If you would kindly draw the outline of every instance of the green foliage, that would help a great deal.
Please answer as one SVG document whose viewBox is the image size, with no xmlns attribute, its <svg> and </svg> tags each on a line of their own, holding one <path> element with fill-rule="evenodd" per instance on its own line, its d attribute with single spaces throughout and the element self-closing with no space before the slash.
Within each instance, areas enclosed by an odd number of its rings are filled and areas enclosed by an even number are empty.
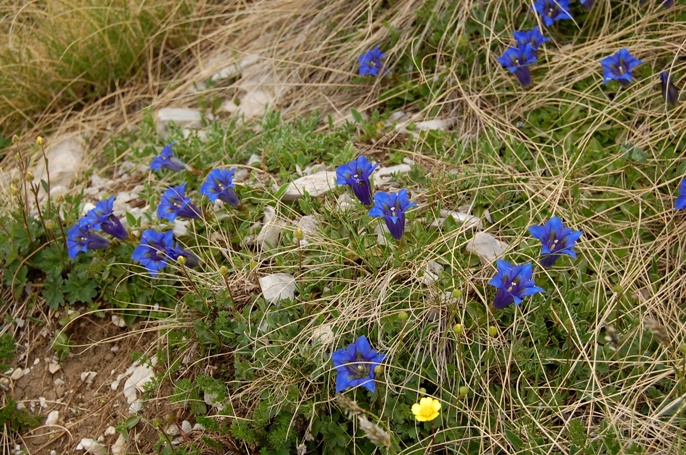
<svg viewBox="0 0 686 455">
<path fill-rule="evenodd" d="M 31 415 L 28 410 L 25 409 L 17 410 L 17 404 L 9 395 L 6 399 L 6 403 L 0 410 L 0 425 L 7 428 L 11 431 L 19 433 L 23 433 L 36 427 L 41 424 L 42 417 Z"/>
<path fill-rule="evenodd" d="M 15 348 L 15 341 L 13 337 L 10 333 L 5 333 L 0 336 L 0 370 L 5 371 L 9 368 L 8 363 L 14 358 Z"/>
</svg>

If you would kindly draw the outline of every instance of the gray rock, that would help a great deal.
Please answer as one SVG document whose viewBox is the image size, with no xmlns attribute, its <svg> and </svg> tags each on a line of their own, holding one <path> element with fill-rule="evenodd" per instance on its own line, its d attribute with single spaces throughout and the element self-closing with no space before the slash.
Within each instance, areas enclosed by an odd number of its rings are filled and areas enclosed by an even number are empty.
<svg viewBox="0 0 686 455">
<path fill-rule="evenodd" d="M 46 419 L 45 424 L 46 426 L 50 426 L 54 425 L 58 422 L 59 418 L 59 411 L 55 410 L 49 413 Z"/>
<path fill-rule="evenodd" d="M 307 215 L 300 218 L 296 224 L 297 228 L 300 228 L 304 235 L 307 236 L 314 234 L 318 231 L 319 223 L 315 217 L 310 215 Z"/>
<path fill-rule="evenodd" d="M 467 229 L 482 229 L 483 225 L 482 220 L 479 218 L 464 212 L 455 212 L 442 209 L 440 213 L 441 217 L 434 220 L 429 226 L 440 229 L 444 226 L 445 218 L 452 217 L 458 225 L 460 225 Z"/>
<path fill-rule="evenodd" d="M 483 263 L 490 263 L 503 256 L 507 248 L 507 243 L 500 241 L 490 234 L 485 232 L 479 232 L 467 243 L 466 248 L 467 252 L 478 255 Z"/>
<path fill-rule="evenodd" d="M 157 127 L 157 131 L 159 135 L 166 138 L 169 135 L 168 126 L 170 122 L 174 122 L 179 128 L 186 129 L 196 129 L 202 127 L 202 116 L 201 112 L 195 109 L 183 108 L 163 108 L 158 111 L 156 119 Z M 206 118 L 211 119 L 212 117 L 209 113 Z"/>
<path fill-rule="evenodd" d="M 254 166 L 256 165 L 261 166 L 261 158 L 259 155 L 255 154 L 251 154 L 251 155 L 248 160 L 247 165 L 250 166 Z"/>
<path fill-rule="evenodd" d="M 83 136 L 61 136 L 52 141 L 53 146 L 48 145 L 46 153 L 49 163 L 49 169 L 51 188 L 51 196 L 66 193 L 74 179 L 82 170 L 85 156 Z M 40 160 L 36 168 L 32 171 L 35 176 L 34 183 L 40 185 L 41 180 L 47 181 L 47 174 L 44 161 Z M 42 201 L 46 198 L 41 186 L 39 197 Z"/>
<path fill-rule="evenodd" d="M 377 170 L 374 174 L 375 178 L 384 177 L 389 177 L 393 174 L 406 173 L 411 170 L 411 166 L 407 164 L 401 164 L 388 167 L 382 167 Z"/>
<path fill-rule="evenodd" d="M 324 171 L 299 178 L 289 184 L 282 197 L 285 201 L 294 201 L 300 199 L 306 192 L 312 197 L 318 197 L 323 195 L 336 187 L 336 172 Z"/>
<path fill-rule="evenodd" d="M 292 275 L 284 273 L 276 273 L 259 278 L 259 282 L 264 298 L 270 303 L 275 303 L 284 299 L 294 299 L 294 295 L 296 287 L 294 278 Z"/>
<path fill-rule="evenodd" d="M 284 224 L 281 220 L 279 220 L 273 207 L 266 206 L 263 208 L 264 214 L 262 227 L 255 240 L 260 249 L 264 250 L 278 245 L 281 235 L 281 231 Z"/>
</svg>

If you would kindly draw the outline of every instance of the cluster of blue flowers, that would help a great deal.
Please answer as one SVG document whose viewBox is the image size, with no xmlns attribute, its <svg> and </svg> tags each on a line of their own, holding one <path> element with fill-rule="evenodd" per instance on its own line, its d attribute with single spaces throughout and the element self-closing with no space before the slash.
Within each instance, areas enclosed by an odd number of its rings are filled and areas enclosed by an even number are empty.
<svg viewBox="0 0 686 455">
<path fill-rule="evenodd" d="M 68 230 L 66 243 L 68 254 L 71 259 L 75 259 L 79 253 L 86 252 L 90 250 L 103 249 L 109 247 L 109 241 L 96 233 L 100 231 L 104 232 L 115 238 L 123 240 L 128 237 L 128 233 L 118 218 L 113 214 L 113 208 L 115 197 L 114 196 L 98 202 L 95 207 L 87 212 L 86 216 L 78 220 L 73 227 Z"/>
<path fill-rule="evenodd" d="M 544 36 L 537 27 L 527 32 L 519 31 L 514 32 L 516 46 L 511 46 L 496 60 L 506 69 L 515 74 L 522 86 L 527 87 L 531 85 L 532 81 L 529 67 L 538 61 L 538 47 L 551 39 Z M 633 56 L 627 49 L 623 48 L 613 54 L 600 60 L 603 71 L 603 81 L 606 84 L 616 80 L 623 86 L 628 86 L 633 80 L 632 71 L 643 62 Z M 557 21 L 573 19 L 569 0 L 536 0 L 531 10 L 538 14 L 545 27 L 550 27 Z M 679 90 L 674 84 L 671 76 L 668 71 L 663 71 L 660 75 L 661 89 L 662 95 L 669 107 L 676 106 L 679 94 Z M 591 10 L 595 0 L 579 0 L 581 4 L 586 10 Z M 663 7 L 669 7 L 673 5 L 673 0 L 661 0 Z"/>
<path fill-rule="evenodd" d="M 364 156 L 360 156 L 349 163 L 339 166 L 336 170 L 337 179 L 336 183 L 340 185 L 349 185 L 357 199 L 366 207 L 370 207 L 369 216 L 383 218 L 388 229 L 394 239 L 399 240 L 404 236 L 406 218 L 405 213 L 408 209 L 418 204 L 410 202 L 407 191 L 403 189 L 396 193 L 378 192 L 374 194 L 370 177 L 378 165 L 372 165 Z"/>
<path fill-rule="evenodd" d="M 520 265 L 513 265 L 503 260 L 497 260 L 497 274 L 490 280 L 488 284 L 497 288 L 494 304 L 495 309 L 501 309 L 512 303 L 519 305 L 524 297 L 545 291 L 536 285 L 533 279 L 533 267 L 531 263 L 527 263 Z M 563 254 L 576 259 L 576 254 L 573 249 L 576 241 L 584 234 L 564 226 L 561 220 L 557 217 L 552 217 L 549 221 L 542 225 L 532 226 L 527 230 L 542 243 L 540 266 L 546 268 L 551 267 Z"/>
</svg>

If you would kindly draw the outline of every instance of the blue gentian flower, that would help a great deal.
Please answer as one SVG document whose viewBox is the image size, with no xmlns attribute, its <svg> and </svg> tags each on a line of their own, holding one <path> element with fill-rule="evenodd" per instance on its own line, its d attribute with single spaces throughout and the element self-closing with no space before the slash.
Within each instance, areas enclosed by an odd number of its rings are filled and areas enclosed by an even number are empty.
<svg viewBox="0 0 686 455">
<path fill-rule="evenodd" d="M 81 218 L 74 226 L 68 230 L 66 243 L 69 257 L 74 260 L 79 253 L 97 249 L 105 249 L 109 244 L 108 240 L 96 234 L 91 232 L 92 227 L 90 223 L 86 218 Z"/>
<path fill-rule="evenodd" d="M 584 9 L 589 10 L 593 7 L 594 3 L 595 0 L 579 0 Z"/>
<path fill-rule="evenodd" d="M 532 9 L 539 14 L 545 26 L 548 27 L 552 26 L 556 21 L 568 19 L 572 19 L 572 15 L 570 13 L 570 7 L 569 0 L 536 0 Z"/>
<path fill-rule="evenodd" d="M 643 62 L 632 56 L 628 50 L 623 48 L 616 53 L 601 60 L 601 64 L 604 71 L 603 82 L 607 83 L 613 80 L 617 80 L 621 85 L 626 86 L 633 81 L 631 71 Z"/>
<path fill-rule="evenodd" d="M 159 155 L 155 157 L 151 163 L 150 168 L 152 170 L 158 170 L 163 168 L 177 172 L 179 172 L 188 168 L 188 166 L 173 154 L 172 146 L 175 144 L 171 143 L 164 147 Z"/>
<path fill-rule="evenodd" d="M 348 185 L 352 188 L 353 192 L 357 198 L 364 206 L 372 206 L 372 186 L 369 179 L 372 173 L 379 164 L 373 165 L 362 155 L 358 158 L 353 160 L 349 163 L 339 166 L 336 170 L 337 179 L 336 183 L 339 185 Z"/>
<path fill-rule="evenodd" d="M 404 234 L 405 222 L 405 211 L 418 204 L 414 203 L 410 203 L 407 192 L 404 188 L 397 193 L 377 192 L 374 196 L 374 200 L 375 204 L 369 212 L 369 216 L 378 217 L 383 217 L 387 227 L 395 240 L 400 240 Z"/>
<path fill-rule="evenodd" d="M 523 87 L 528 87 L 531 83 L 531 79 L 530 70 L 528 66 L 536 62 L 537 58 L 536 51 L 533 46 L 530 44 L 521 45 L 517 47 L 509 47 L 502 56 L 497 59 L 500 64 L 511 72 L 515 74 Z"/>
<path fill-rule="evenodd" d="M 381 59 L 386 56 L 379 48 L 378 45 L 371 50 L 359 57 L 359 62 L 360 66 L 359 73 L 360 76 L 371 75 L 376 77 L 379 76 L 381 70 L 383 65 Z"/>
<path fill-rule="evenodd" d="M 686 209 L 686 178 L 684 178 L 680 184 L 679 189 L 679 195 L 675 201 L 675 210 L 679 210 Z"/>
<path fill-rule="evenodd" d="M 361 385 L 372 392 L 375 392 L 374 371 L 375 367 L 381 363 L 384 359 L 385 355 L 372 350 L 370 344 L 365 336 L 361 336 L 353 343 L 346 348 L 335 351 L 332 355 L 332 359 L 334 366 L 337 371 L 336 388 L 336 393 L 340 393 L 350 387 Z"/>
<path fill-rule="evenodd" d="M 134 250 L 132 256 L 133 260 L 141 263 L 148 271 L 152 277 L 156 277 L 159 271 L 167 265 L 169 257 L 167 251 L 174 247 L 173 231 L 159 232 L 152 229 L 148 229 L 142 233 L 140 244 Z"/>
<path fill-rule="evenodd" d="M 552 39 L 543 35 L 539 27 L 536 27 L 531 30 L 525 31 L 515 31 L 513 35 L 518 46 L 518 47 L 522 47 L 530 43 L 536 52 L 541 45 Z"/>
<path fill-rule="evenodd" d="M 115 196 L 113 196 L 108 199 L 99 201 L 94 208 L 88 211 L 85 217 L 91 225 L 91 229 L 98 231 L 101 230 L 114 237 L 122 240 L 127 238 L 128 234 L 118 218 L 113 213 L 113 207 Z"/>
<path fill-rule="evenodd" d="M 185 190 L 186 184 L 184 183 L 181 185 L 173 187 L 166 190 L 162 197 L 157 209 L 157 214 L 158 218 L 165 218 L 172 222 L 176 217 L 196 219 L 200 217 L 200 211 L 191 201 L 191 199 L 185 196 Z"/>
<path fill-rule="evenodd" d="M 536 286 L 532 276 L 532 264 L 530 263 L 515 266 L 504 260 L 497 260 L 497 274 L 490 280 L 488 284 L 497 288 L 497 292 L 493 304 L 496 309 L 501 309 L 512 303 L 519 305 L 524 297 L 532 295 L 541 292 L 546 292 L 541 288 Z"/>
<path fill-rule="evenodd" d="M 213 203 L 218 199 L 236 208 L 240 203 L 235 190 L 235 186 L 232 181 L 233 174 L 236 170 L 235 168 L 230 170 L 218 169 L 212 170 L 208 175 L 205 181 L 200 188 L 200 193 L 208 197 Z"/>
<path fill-rule="evenodd" d="M 677 104 L 679 96 L 679 89 L 674 85 L 672 76 L 667 71 L 663 71 L 660 75 L 661 85 L 661 92 L 664 99 L 668 106 L 673 107 Z"/>
<path fill-rule="evenodd" d="M 543 225 L 531 226 L 528 230 L 534 237 L 541 241 L 542 245 L 540 265 L 545 268 L 551 267 L 559 258 L 563 254 L 576 258 L 576 254 L 573 250 L 575 243 L 583 234 L 583 233 L 564 226 L 561 220 L 557 217 L 553 217 Z"/>
<path fill-rule="evenodd" d="M 176 261 L 179 256 L 183 256 L 186 260 L 185 267 L 195 267 L 199 264 L 200 260 L 196 255 L 188 251 L 184 250 L 176 243 L 174 247 L 168 248 L 166 252 L 169 257 L 172 261 Z"/>
</svg>

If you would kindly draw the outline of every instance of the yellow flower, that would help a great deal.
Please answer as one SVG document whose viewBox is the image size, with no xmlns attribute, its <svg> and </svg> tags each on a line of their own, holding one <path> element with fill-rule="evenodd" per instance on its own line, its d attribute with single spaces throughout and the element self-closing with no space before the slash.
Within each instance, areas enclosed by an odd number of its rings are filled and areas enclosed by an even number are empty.
<svg viewBox="0 0 686 455">
<path fill-rule="evenodd" d="M 412 411 L 415 416 L 416 420 L 422 422 L 427 421 L 431 421 L 438 417 L 441 407 L 441 403 L 437 400 L 430 397 L 425 397 L 420 399 L 419 403 L 415 403 L 412 407 Z"/>
</svg>

